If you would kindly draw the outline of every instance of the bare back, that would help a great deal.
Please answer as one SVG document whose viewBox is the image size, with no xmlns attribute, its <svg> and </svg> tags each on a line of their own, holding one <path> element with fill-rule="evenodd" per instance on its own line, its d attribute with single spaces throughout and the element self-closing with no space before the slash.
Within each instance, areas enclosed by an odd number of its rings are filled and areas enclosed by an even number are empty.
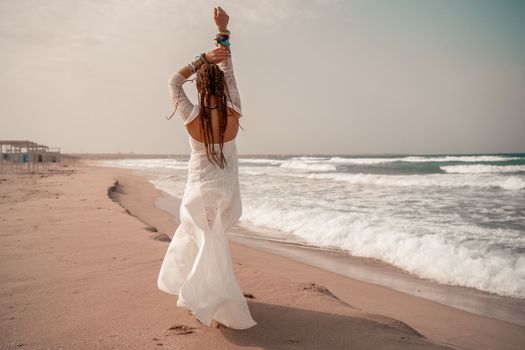
<svg viewBox="0 0 525 350">
<path fill-rule="evenodd" d="M 228 107 L 227 110 L 227 122 L 226 129 L 224 135 L 224 142 L 230 141 L 236 138 L 239 127 L 238 121 L 237 117 L 235 113 L 232 109 Z M 204 143 L 205 138 L 200 126 L 201 120 L 201 116 L 199 115 L 192 121 L 188 124 L 186 126 L 189 133 L 192 138 L 200 142 Z M 212 127 L 214 138 L 214 143 L 218 143 L 219 129 L 219 111 L 215 108 L 211 110 Z M 212 95 L 210 99 L 210 103 L 212 106 L 216 106 L 215 96 Z"/>
</svg>

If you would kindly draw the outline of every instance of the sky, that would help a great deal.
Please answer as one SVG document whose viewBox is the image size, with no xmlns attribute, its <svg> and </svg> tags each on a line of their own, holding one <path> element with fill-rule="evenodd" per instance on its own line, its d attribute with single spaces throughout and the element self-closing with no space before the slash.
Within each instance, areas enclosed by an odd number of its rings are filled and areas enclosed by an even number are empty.
<svg viewBox="0 0 525 350">
<path fill-rule="evenodd" d="M 65 153 L 135 152 L 140 153 L 185 154 L 190 152 L 188 136 L 180 118 L 165 119 L 174 110 L 168 89 L 168 78 L 199 54 L 213 49 L 216 29 L 213 19 L 213 6 L 221 6 L 230 16 L 232 55 L 244 113 L 236 143 L 240 154 L 300 154 L 309 155 L 481 153 L 525 152 L 525 1 L 449 0 L 234 0 L 228 1 L 128 0 L 0 0 L 0 140 L 29 140 L 61 149 Z M 196 95 L 195 82 L 183 84 L 187 93 L 195 103 Z"/>
</svg>

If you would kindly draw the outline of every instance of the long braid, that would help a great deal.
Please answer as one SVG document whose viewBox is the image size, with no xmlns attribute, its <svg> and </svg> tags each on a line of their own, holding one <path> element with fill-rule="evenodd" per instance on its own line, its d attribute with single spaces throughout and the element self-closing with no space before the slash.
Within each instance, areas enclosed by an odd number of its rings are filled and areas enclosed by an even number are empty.
<svg viewBox="0 0 525 350">
<path fill-rule="evenodd" d="M 225 102 L 224 85 L 224 74 L 216 64 L 214 69 L 215 77 L 216 96 L 218 104 L 219 114 L 219 146 L 220 150 L 219 155 L 216 159 L 222 168 L 225 166 L 226 160 L 223 153 L 224 135 L 226 130 L 227 118 L 227 110 Z"/>
<path fill-rule="evenodd" d="M 213 131 L 211 123 L 211 111 L 204 107 L 209 104 L 210 98 L 210 87 L 211 83 L 208 72 L 209 66 L 205 65 L 202 69 L 202 73 L 198 80 L 200 80 L 200 86 L 198 86 L 201 98 L 200 101 L 201 129 L 203 132 L 207 157 L 210 161 L 210 154 L 213 153 L 213 149 L 210 147 L 210 143 L 213 143 Z"/>
<path fill-rule="evenodd" d="M 226 96 L 224 92 L 225 83 L 224 78 L 224 74 L 217 64 L 203 64 L 197 72 L 197 88 L 199 95 L 201 123 L 201 130 L 204 134 L 204 138 L 207 158 L 212 164 L 216 163 L 220 168 L 224 168 L 227 164 L 225 157 L 223 153 L 224 135 L 227 124 L 227 113 Z M 211 99 L 211 95 L 215 96 L 217 107 L 219 114 L 219 133 L 218 138 L 220 151 L 217 155 L 214 148 L 215 138 L 213 132 L 213 127 L 211 117 L 211 112 L 207 107 Z"/>
</svg>

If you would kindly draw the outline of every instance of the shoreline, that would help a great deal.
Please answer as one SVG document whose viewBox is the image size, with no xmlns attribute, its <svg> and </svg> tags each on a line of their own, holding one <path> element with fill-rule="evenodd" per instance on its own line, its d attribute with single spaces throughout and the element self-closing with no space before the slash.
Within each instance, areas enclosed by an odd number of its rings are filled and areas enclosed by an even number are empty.
<svg viewBox="0 0 525 350">
<path fill-rule="evenodd" d="M 449 307 L 479 315 L 513 323 L 525 327 L 525 301 L 511 297 L 502 296 L 467 287 L 446 285 L 430 280 L 421 278 L 378 260 L 352 256 L 341 250 L 331 250 L 286 242 L 277 242 L 262 238 L 253 238 L 242 233 L 231 237 L 237 243 L 273 254 L 284 256 L 302 263 L 317 267 L 350 278 L 364 282 L 378 285 L 413 296 L 436 302 Z"/>
<path fill-rule="evenodd" d="M 415 275 L 378 259 L 354 256 L 340 249 L 331 249 L 293 242 L 269 238 L 278 234 L 273 230 L 240 223 L 232 228 L 229 233 L 230 239 L 236 243 L 272 254 L 281 256 L 364 282 L 375 284 L 458 309 L 479 315 L 513 323 L 525 327 L 525 300 L 510 296 L 504 296 L 470 287 L 447 285 Z M 156 202 L 157 207 L 171 214 L 176 222 L 179 223 L 179 210 L 181 199 L 159 189 L 160 195 Z M 131 169 L 135 174 L 148 178 L 148 174 L 141 170 Z M 260 234 L 261 230 L 268 231 L 269 235 Z"/>
<path fill-rule="evenodd" d="M 3 280 L 0 296 L 0 305 L 3 311 L 0 346 L 7 349 L 34 347 L 89 349 L 96 348 L 123 348 L 140 349 L 166 346 L 177 349 L 234 349 L 238 348 L 267 349 L 369 348 L 410 349 L 443 349 L 447 346 L 458 349 L 521 349 L 525 343 L 525 327 L 462 311 L 391 289 L 351 278 L 230 241 L 234 271 L 242 289 L 248 296 L 249 308 L 259 325 L 242 331 L 200 325 L 186 310 L 175 306 L 176 297 L 158 291 L 155 282 L 167 245 L 165 238 L 175 231 L 177 219 L 160 207 L 170 201 L 145 178 L 129 170 L 76 164 L 70 172 L 46 175 L 20 176 L 1 175 L 2 197 L 0 202 L 1 252 L 0 276 Z M 117 182 L 116 188 L 119 204 L 108 198 L 108 190 Z"/>
</svg>

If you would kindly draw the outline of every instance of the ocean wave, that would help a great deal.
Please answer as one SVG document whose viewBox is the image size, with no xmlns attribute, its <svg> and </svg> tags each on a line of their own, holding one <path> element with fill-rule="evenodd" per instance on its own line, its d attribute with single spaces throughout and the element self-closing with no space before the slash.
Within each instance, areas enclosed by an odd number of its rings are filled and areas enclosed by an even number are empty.
<svg viewBox="0 0 525 350">
<path fill-rule="evenodd" d="M 484 156 L 447 156 L 431 157 L 413 156 L 405 157 L 402 161 L 415 162 L 448 162 L 452 161 L 461 162 L 490 162 L 507 161 L 511 160 L 522 159 L 518 157 L 498 156 L 482 155 Z"/>
<path fill-rule="evenodd" d="M 96 162 L 98 163 L 109 166 L 126 168 L 143 169 L 159 168 L 170 169 L 187 169 L 187 161 L 178 160 L 174 159 L 123 159 L 121 160 L 101 160 Z"/>
<path fill-rule="evenodd" d="M 269 172 L 259 171 L 254 171 L 241 168 L 239 171 L 239 173 L 242 177 L 242 175 L 261 176 L 268 176 L 269 174 Z"/>
<path fill-rule="evenodd" d="M 281 230 L 290 234 L 290 240 L 294 240 L 294 235 L 314 246 L 343 249 L 355 256 L 376 258 L 396 266 L 421 277 L 431 279 L 444 284 L 465 286 L 509 296 L 525 298 L 525 256 L 498 247 L 496 237 L 490 245 L 490 238 L 493 233 L 476 226 L 420 223 L 412 220 L 381 216 L 370 213 L 343 213 L 317 207 L 311 208 L 279 208 L 272 203 L 261 204 L 258 202 L 245 204 L 241 220 L 251 224 Z M 488 237 L 478 240 L 471 240 L 467 237 Z"/>
<path fill-rule="evenodd" d="M 393 162 L 400 161 L 404 158 L 357 158 L 337 157 L 332 157 L 327 161 L 331 163 L 352 164 L 360 165 L 375 164 L 379 164 Z"/>
<path fill-rule="evenodd" d="M 328 159 L 325 157 L 306 156 L 295 156 L 297 157 L 292 157 L 291 160 L 316 161 L 324 161 Z"/>
<path fill-rule="evenodd" d="M 525 172 L 525 165 L 508 165 L 504 166 L 490 165 L 476 164 L 474 165 L 459 165 L 445 166 L 441 166 L 440 169 L 448 173 L 465 174 L 471 174 L 494 173 L 508 173 Z"/>
<path fill-rule="evenodd" d="M 295 160 L 296 161 L 289 161 L 283 162 L 280 166 L 280 167 L 285 168 L 305 170 L 312 171 L 335 171 L 336 167 L 333 165 L 329 164 L 325 164 L 314 162 L 299 161 Z"/>
<path fill-rule="evenodd" d="M 430 186 L 453 187 L 480 187 L 489 188 L 494 187 L 509 190 L 520 190 L 525 188 L 525 178 L 518 176 L 501 176 L 484 174 L 480 174 L 467 177 L 457 174 L 438 174 L 416 175 L 386 175 L 372 174 L 326 173 L 303 174 L 299 173 L 290 173 L 288 174 L 281 174 L 281 176 L 290 176 L 301 177 L 309 179 L 330 180 L 345 182 L 349 184 L 364 185 L 398 186 L 407 187 L 426 187 Z"/>
<path fill-rule="evenodd" d="M 408 156 L 404 157 L 378 158 L 370 157 L 372 158 L 344 157 L 333 157 L 328 160 L 330 162 L 362 165 L 371 164 L 379 164 L 393 162 L 453 162 L 451 161 L 460 162 L 493 162 L 506 161 L 518 159 L 523 159 L 518 157 L 494 156 L 443 156 L 435 157 L 429 156 L 425 157 L 421 156 Z"/>
<path fill-rule="evenodd" d="M 283 160 L 274 159 L 256 158 L 239 158 L 238 161 L 240 163 L 246 163 L 263 164 L 267 164 L 276 165 L 280 164 L 285 161 Z"/>
</svg>

